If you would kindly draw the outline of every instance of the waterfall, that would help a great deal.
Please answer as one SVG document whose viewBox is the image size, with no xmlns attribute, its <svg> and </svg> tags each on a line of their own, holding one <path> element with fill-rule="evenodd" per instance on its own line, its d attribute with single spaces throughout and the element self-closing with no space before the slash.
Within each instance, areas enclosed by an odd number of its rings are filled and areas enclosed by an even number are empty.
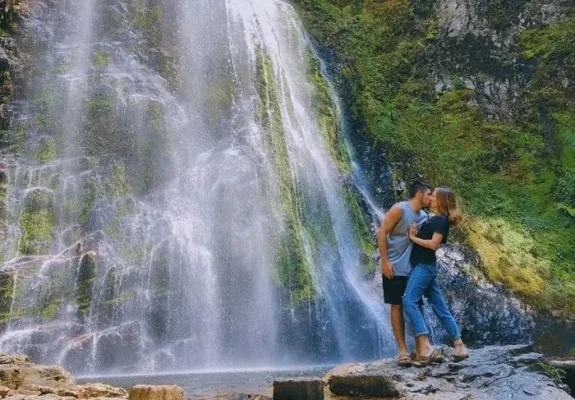
<svg viewBox="0 0 575 400">
<path fill-rule="evenodd" d="M 2 293 L 5 298 L 0 351 L 29 354 L 35 362 L 60 363 L 77 374 L 115 373 L 308 364 L 379 358 L 395 351 L 382 301 L 368 289 L 365 279 L 376 266 L 370 257 L 375 250 L 361 205 L 361 192 L 347 178 L 360 176 L 346 146 L 336 94 L 324 77 L 295 12 L 288 3 L 272 0 L 48 0 L 33 6 L 20 41 L 30 63 L 13 105 L 15 115 L 2 159 L 8 170 L 8 190 L 4 198 Z"/>
</svg>

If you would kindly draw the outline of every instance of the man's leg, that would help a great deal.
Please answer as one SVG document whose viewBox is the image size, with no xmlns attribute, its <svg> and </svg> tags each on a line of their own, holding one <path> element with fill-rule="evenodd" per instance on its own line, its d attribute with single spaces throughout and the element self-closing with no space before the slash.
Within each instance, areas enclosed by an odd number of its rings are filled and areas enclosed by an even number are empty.
<svg viewBox="0 0 575 400">
<path fill-rule="evenodd" d="M 385 303 L 390 305 L 390 320 L 398 349 L 398 360 L 401 366 L 409 362 L 409 354 L 407 350 L 407 346 L 405 340 L 405 322 L 403 313 L 402 298 L 408 278 L 397 276 L 391 279 L 389 279 L 383 276 L 383 281 L 384 299 Z"/>
<path fill-rule="evenodd" d="M 399 355 L 405 355 L 409 354 L 407 350 L 407 346 L 405 340 L 405 322 L 403 314 L 403 309 L 402 305 L 396 304 L 391 304 L 391 310 L 390 315 L 391 323 L 398 348 Z"/>
</svg>

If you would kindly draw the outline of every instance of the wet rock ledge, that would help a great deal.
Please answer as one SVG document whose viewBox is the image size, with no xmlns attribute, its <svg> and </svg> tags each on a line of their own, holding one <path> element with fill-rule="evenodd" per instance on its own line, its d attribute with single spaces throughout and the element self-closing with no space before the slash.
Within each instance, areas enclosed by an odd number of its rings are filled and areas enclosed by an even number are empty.
<svg viewBox="0 0 575 400">
<path fill-rule="evenodd" d="M 565 400 L 572 399 L 566 386 L 553 380 L 553 376 L 558 376 L 550 363 L 544 360 L 541 354 L 533 352 L 531 346 L 492 346 L 472 351 L 470 359 L 460 363 L 446 362 L 422 368 L 399 368 L 393 360 L 384 360 L 372 363 L 343 365 L 332 370 L 322 379 L 325 386 L 324 393 L 305 399 L 309 400 L 338 399 L 375 399 L 432 400 Z M 275 389 L 302 391 L 297 387 L 286 382 L 282 385 L 274 385 L 274 399 L 280 398 L 281 393 Z M 310 378 L 299 383 L 316 384 Z M 305 400 L 296 396 L 292 400 Z"/>
<path fill-rule="evenodd" d="M 422 368 L 399 368 L 393 360 L 385 360 L 369 363 L 343 365 L 335 368 L 322 378 L 309 377 L 275 381 L 273 391 L 273 400 L 319 400 L 378 399 L 427 400 L 571 400 L 567 386 L 558 383 L 553 379 L 565 375 L 557 374 L 557 366 L 545 360 L 541 354 L 533 352 L 531 346 L 491 346 L 472 351 L 470 359 L 460 363 L 446 362 Z M 77 385 L 68 372 L 58 366 L 44 366 L 32 364 L 27 356 L 20 355 L 12 356 L 0 355 L 0 397 L 12 400 L 64 400 L 87 399 L 111 400 L 115 399 L 142 400 L 184 400 L 184 390 L 177 386 L 135 386 L 130 391 L 101 384 Z M 191 399 L 214 400 L 272 400 L 267 394 L 252 394 L 230 393 L 195 397 Z"/>
<path fill-rule="evenodd" d="M 111 400 L 115 399 L 144 400 L 184 400 L 184 390 L 177 386 L 146 386 L 142 385 L 133 387 L 129 392 L 123 389 L 97 383 L 95 384 L 77 385 L 68 372 L 59 366 L 34 365 L 26 355 L 4 355 L 0 354 L 0 397 L 9 400 L 55 400 L 102 399 Z"/>
<path fill-rule="evenodd" d="M 531 346 L 490 346 L 471 352 L 471 358 L 461 363 L 447 362 L 423 368 L 398 368 L 391 359 L 368 364 L 357 364 L 338 367 L 331 371 L 324 379 L 328 383 L 330 391 L 335 395 L 358 398 L 376 397 L 427 400 L 501 400 L 505 399 L 546 400 L 565 400 L 572 399 L 566 386 L 558 383 L 552 379 L 550 367 L 541 354 L 532 352 Z"/>
</svg>

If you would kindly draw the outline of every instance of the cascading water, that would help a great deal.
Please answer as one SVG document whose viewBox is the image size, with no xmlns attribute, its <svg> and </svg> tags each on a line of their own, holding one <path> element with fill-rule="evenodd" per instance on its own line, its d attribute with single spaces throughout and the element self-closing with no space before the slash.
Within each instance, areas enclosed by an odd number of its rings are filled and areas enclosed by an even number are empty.
<svg viewBox="0 0 575 400">
<path fill-rule="evenodd" d="M 3 157 L 8 174 L 2 249 L 4 257 L 3 293 L 7 307 L 0 344 L 1 351 L 29 353 L 36 362 L 58 362 L 78 374 L 305 364 L 380 357 L 392 350 L 382 302 L 371 296 L 362 278 L 366 255 L 363 221 L 356 193 L 345 180 L 352 168 L 337 132 L 337 111 L 291 5 L 273 0 L 52 0 L 33 4 L 21 45 L 30 54 L 30 65 L 16 101 L 9 146 Z"/>
</svg>

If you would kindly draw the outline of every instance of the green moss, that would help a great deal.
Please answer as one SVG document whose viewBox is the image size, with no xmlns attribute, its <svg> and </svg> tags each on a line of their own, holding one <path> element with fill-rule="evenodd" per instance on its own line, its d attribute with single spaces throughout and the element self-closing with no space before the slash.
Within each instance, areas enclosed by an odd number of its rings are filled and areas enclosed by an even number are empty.
<svg viewBox="0 0 575 400">
<path fill-rule="evenodd" d="M 55 140 L 50 137 L 45 137 L 42 141 L 40 146 L 38 150 L 36 158 L 38 162 L 44 164 L 52 161 L 57 158 L 57 145 Z"/>
<path fill-rule="evenodd" d="M 173 172 L 174 151 L 172 142 L 165 128 L 165 109 L 162 104 L 155 102 L 149 102 L 146 115 L 146 134 L 141 136 L 137 143 L 135 162 L 130 164 L 129 177 L 135 194 L 144 195 L 148 194 L 164 184 L 171 179 Z"/>
<path fill-rule="evenodd" d="M 87 226 L 90 216 L 97 199 L 97 187 L 95 182 L 92 178 L 88 177 L 83 181 L 82 188 L 81 198 L 79 206 L 80 213 L 79 216 L 79 221 L 83 227 Z"/>
<path fill-rule="evenodd" d="M 107 192 L 111 197 L 115 198 L 119 198 L 126 197 L 131 195 L 131 189 L 126 176 L 126 171 L 124 165 L 120 164 L 115 164 L 110 167 L 108 175 L 108 179 Z"/>
<path fill-rule="evenodd" d="M 70 70 L 71 64 L 70 60 L 66 58 L 62 58 L 58 60 L 58 61 L 56 69 L 56 73 L 59 75 L 63 75 L 67 74 Z"/>
<path fill-rule="evenodd" d="M 50 132 L 53 125 L 50 114 L 51 108 L 58 96 L 58 92 L 55 86 L 51 85 L 47 85 L 41 88 L 33 100 L 36 108 L 34 115 L 34 126 L 35 128 Z"/>
<path fill-rule="evenodd" d="M 124 242 L 127 239 L 126 234 L 122 228 L 120 221 L 119 222 L 117 218 L 113 218 L 113 219 L 107 222 L 104 226 L 104 231 L 111 239 L 115 240 L 120 243 Z"/>
<path fill-rule="evenodd" d="M 92 54 L 92 64 L 97 67 L 105 67 L 109 65 L 112 61 L 112 56 L 107 53 L 98 51 Z"/>
<path fill-rule="evenodd" d="M 93 288 L 96 278 L 96 272 L 97 266 L 94 254 L 90 253 L 83 256 L 80 261 L 78 274 L 76 280 L 76 288 L 75 299 L 78 306 L 78 313 L 81 318 L 85 316 L 89 313 L 92 300 Z"/>
<path fill-rule="evenodd" d="M 320 129 L 323 134 L 324 140 L 329 150 L 341 173 L 349 173 L 350 169 L 350 160 L 342 139 L 339 135 L 339 123 L 335 105 L 332 100 L 331 93 L 328 84 L 322 74 L 320 68 L 320 63 L 309 50 L 306 54 L 306 62 L 308 77 L 312 86 L 312 103 L 316 113 Z"/>
<path fill-rule="evenodd" d="M 146 124 L 148 128 L 154 130 L 158 130 L 162 128 L 164 120 L 165 114 L 165 107 L 161 103 L 155 102 L 150 102 L 148 105 L 146 115 Z"/>
<path fill-rule="evenodd" d="M 301 234 L 303 230 L 302 224 L 298 210 L 298 197 L 295 192 L 295 187 L 291 177 L 287 145 L 278 96 L 276 91 L 275 80 L 272 63 L 268 56 L 263 49 L 258 48 L 256 64 L 258 100 L 258 121 L 266 133 L 266 142 L 271 152 L 279 182 L 279 189 L 284 217 L 284 237 L 278 238 L 276 259 L 277 263 L 277 273 L 280 284 L 290 292 L 293 304 L 297 305 L 302 301 L 310 299 L 313 295 L 313 285 L 310 273 L 310 267 L 304 251 Z"/>
<path fill-rule="evenodd" d="M 25 287 L 26 282 L 30 283 L 23 274 L 33 276 L 41 269 L 42 262 L 26 266 L 26 270 L 14 275 L 6 275 L 10 281 L 10 287 L 5 286 L 3 291 L 7 307 L 4 311 L 0 311 L 0 323 L 4 323 L 10 320 L 14 321 L 20 319 L 29 319 L 50 321 L 55 319 L 62 306 L 66 302 L 67 290 L 68 287 L 64 287 L 62 270 L 56 269 L 49 271 L 50 277 L 43 282 L 42 288 L 38 290 L 34 294 L 38 299 L 35 306 L 30 306 L 25 297 L 29 295 L 30 287 Z"/>
<path fill-rule="evenodd" d="M 14 278 L 12 274 L 2 273 L 0 276 L 0 319 L 3 319 L 3 316 L 9 315 L 12 302 L 12 298 L 14 290 Z"/>
<path fill-rule="evenodd" d="M 132 22 L 133 26 L 142 31 L 145 37 L 149 40 L 152 45 L 158 45 L 162 39 L 162 33 L 161 29 L 164 16 L 164 6 L 162 2 L 148 0 L 138 5 L 134 12 L 134 16 Z"/>
<path fill-rule="evenodd" d="M 160 51 L 156 54 L 157 58 L 157 62 L 154 66 L 158 73 L 167 80 L 169 90 L 173 93 L 179 92 L 183 83 L 181 76 L 182 68 L 179 50 L 173 49 L 170 51 Z"/>
<path fill-rule="evenodd" d="M 38 315 L 43 319 L 47 321 L 53 320 L 56 317 L 62 303 L 66 301 L 64 300 L 66 299 L 58 298 L 48 304 L 47 306 L 40 310 Z"/>
<path fill-rule="evenodd" d="M 19 0 L 8 0 L 3 2 L 2 6 L 2 10 L 0 12 L 0 37 L 10 37 L 15 34 L 18 30 L 21 19 L 21 9 L 22 7 Z"/>
<path fill-rule="evenodd" d="M 136 297 L 135 296 L 135 292 L 131 290 L 127 290 L 127 291 L 122 292 L 119 296 L 113 299 L 106 301 L 105 304 L 107 306 L 113 306 L 122 304 L 131 300 Z"/>
<path fill-rule="evenodd" d="M 343 191 L 344 198 L 349 214 L 356 245 L 360 251 L 360 260 L 362 264 L 364 274 L 368 275 L 374 272 L 377 266 L 372 257 L 376 254 L 376 246 L 374 240 L 374 236 L 370 229 L 370 224 L 367 216 L 360 204 L 359 196 L 361 195 L 352 189 L 344 188 Z"/>
<path fill-rule="evenodd" d="M 85 153 L 94 156 L 108 156 L 114 154 L 122 156 L 129 156 L 135 145 L 134 141 L 136 137 L 134 133 L 129 131 L 123 126 L 122 121 L 116 110 L 116 99 L 110 95 L 97 95 L 86 100 L 84 113 L 82 115 L 82 128 L 81 143 L 84 149 Z"/>
<path fill-rule="evenodd" d="M 26 197 L 25 203 L 20 220 L 21 233 L 18 249 L 21 254 L 45 254 L 54 239 L 54 226 L 55 222 L 54 203 L 53 194 L 39 189 L 31 191 Z"/>
<path fill-rule="evenodd" d="M 203 102 L 204 112 L 208 126 L 212 126 L 225 120 L 230 114 L 232 108 L 234 97 L 234 84 L 231 76 L 227 76 L 225 79 L 214 79 L 208 84 L 204 90 Z"/>
<path fill-rule="evenodd" d="M 102 295 L 103 303 L 106 308 L 110 308 L 116 295 L 117 285 L 116 269 L 113 267 L 107 271 L 104 280 L 103 290 Z"/>
<path fill-rule="evenodd" d="M 572 17 L 561 23 L 551 25 L 543 29 L 535 29 L 535 28 L 524 30 L 521 34 L 521 44 L 524 49 L 524 55 L 528 58 L 532 58 L 539 59 L 544 61 L 564 57 L 573 58 L 573 47 L 572 38 L 575 37 L 575 18 Z"/>
</svg>

